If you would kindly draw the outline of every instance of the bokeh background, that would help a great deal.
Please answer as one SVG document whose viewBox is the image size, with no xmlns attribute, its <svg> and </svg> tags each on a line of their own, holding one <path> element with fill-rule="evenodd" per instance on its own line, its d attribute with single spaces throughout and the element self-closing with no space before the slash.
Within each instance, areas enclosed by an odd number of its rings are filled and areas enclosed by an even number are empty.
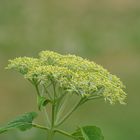
<svg viewBox="0 0 140 140">
<path fill-rule="evenodd" d="M 35 111 L 37 110 L 36 103 L 35 90 L 23 77 L 16 73 L 11 71 L 6 71 L 4 68 L 7 64 L 8 59 L 14 58 L 20 56 L 30 56 L 32 57 L 37 56 L 38 52 L 42 50 L 50 50 L 62 53 L 70 53 L 82 56 L 102 65 L 114 74 L 120 77 L 126 86 L 126 91 L 128 94 L 127 105 L 123 106 L 119 105 L 110 105 L 102 100 L 97 100 L 86 104 L 76 112 L 73 115 L 65 124 L 62 128 L 70 132 L 78 126 L 81 126 L 86 124 L 99 126 L 102 130 L 106 140 L 140 140 L 140 68 L 140 1 L 136 0 L 58 0 L 0 0 L 0 125 L 2 125 L 16 116 L 25 112 Z M 13 131 L 0 135 L 0 140 L 39 140 L 37 139 L 45 140 L 47 134 L 41 131 L 34 129 L 23 133 L 18 131 Z M 66 140 L 67 138 L 56 134 L 55 140 Z M 38 121 L 43 122 L 40 117 Z"/>
</svg>

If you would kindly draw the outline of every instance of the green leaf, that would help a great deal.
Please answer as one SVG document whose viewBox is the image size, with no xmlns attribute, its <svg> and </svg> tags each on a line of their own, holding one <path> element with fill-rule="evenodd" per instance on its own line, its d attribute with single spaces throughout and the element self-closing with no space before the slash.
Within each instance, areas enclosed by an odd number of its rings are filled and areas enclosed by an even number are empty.
<svg viewBox="0 0 140 140">
<path fill-rule="evenodd" d="M 71 135 L 75 136 L 75 139 L 78 140 L 104 140 L 104 138 L 100 129 L 101 128 L 99 128 L 95 126 L 83 126 L 85 127 L 81 127 L 76 130 L 76 132 L 75 132 Z"/>
<path fill-rule="evenodd" d="M 42 96 L 38 96 L 37 100 L 38 104 L 38 109 L 41 110 L 42 110 L 42 108 L 48 104 L 48 103 L 52 101 L 48 99 L 46 99 L 46 98 Z"/>
<path fill-rule="evenodd" d="M 31 129 L 32 127 L 32 121 L 37 117 L 37 113 L 33 112 L 29 112 L 31 113 L 26 113 L 21 116 L 17 117 L 17 118 L 10 122 L 6 125 L 4 127 L 0 127 L 0 134 L 12 129 L 18 128 L 19 130 L 24 131 L 28 129 Z"/>
</svg>

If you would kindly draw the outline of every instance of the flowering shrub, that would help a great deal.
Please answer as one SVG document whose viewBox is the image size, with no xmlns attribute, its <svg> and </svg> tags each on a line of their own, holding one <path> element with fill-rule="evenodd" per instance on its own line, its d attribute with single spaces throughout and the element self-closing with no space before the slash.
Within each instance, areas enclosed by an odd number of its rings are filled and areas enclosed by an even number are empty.
<svg viewBox="0 0 140 140">
<path fill-rule="evenodd" d="M 9 60 L 9 63 L 7 69 L 13 69 L 21 73 L 24 77 L 26 79 L 31 82 L 36 89 L 37 93 L 37 99 L 38 109 L 41 111 L 45 110 L 46 118 L 48 123 L 47 127 L 42 126 L 32 123 L 33 119 L 38 115 L 33 112 L 24 114 L 14 121 L 10 123 L 6 126 L 1 128 L 0 131 L 1 133 L 6 131 L 12 128 L 18 128 L 21 130 L 25 130 L 32 127 L 43 129 L 48 131 L 48 139 L 53 139 L 53 137 L 56 132 L 60 133 L 77 140 L 103 140 L 103 137 L 101 133 L 100 129 L 94 126 L 88 126 L 82 127 L 77 129 L 74 133 L 70 134 L 59 129 L 58 128 L 73 112 L 83 104 L 90 100 L 102 98 L 106 101 L 108 101 L 112 104 L 118 102 L 121 104 L 125 104 L 126 93 L 123 90 L 125 87 L 121 81 L 116 76 L 111 74 L 105 69 L 101 66 L 93 62 L 74 55 L 63 55 L 50 51 L 43 51 L 39 53 L 39 58 L 21 57 L 17 58 L 13 60 Z M 63 116 L 65 117 L 60 117 L 59 113 L 63 106 L 65 97 L 68 94 L 74 94 L 78 96 L 77 103 L 74 107 Z M 51 106 L 51 116 L 46 109 L 46 107 L 49 103 Z"/>
</svg>

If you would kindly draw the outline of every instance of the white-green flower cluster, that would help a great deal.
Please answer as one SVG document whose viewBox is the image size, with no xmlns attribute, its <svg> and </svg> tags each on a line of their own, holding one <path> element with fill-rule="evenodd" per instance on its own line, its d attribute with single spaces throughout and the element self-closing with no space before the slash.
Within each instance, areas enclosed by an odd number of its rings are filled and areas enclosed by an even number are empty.
<svg viewBox="0 0 140 140">
<path fill-rule="evenodd" d="M 126 97 L 126 93 L 123 91 L 124 87 L 123 83 L 120 80 L 120 79 L 115 76 L 111 74 L 105 69 L 99 65 L 95 63 L 77 56 L 73 55 L 63 55 L 50 51 L 43 51 L 39 53 L 39 58 L 20 57 L 10 61 L 9 66 L 8 64 L 8 69 L 15 69 L 22 73 L 26 79 L 30 80 L 33 84 L 38 84 L 46 86 L 50 83 L 57 83 L 57 85 L 68 93 L 70 92 L 75 93 L 82 96 L 83 97 L 87 96 L 88 97 L 96 96 L 98 95 L 104 97 L 105 100 L 109 100 L 110 103 L 121 102 L 119 103 L 123 104 Z"/>
</svg>

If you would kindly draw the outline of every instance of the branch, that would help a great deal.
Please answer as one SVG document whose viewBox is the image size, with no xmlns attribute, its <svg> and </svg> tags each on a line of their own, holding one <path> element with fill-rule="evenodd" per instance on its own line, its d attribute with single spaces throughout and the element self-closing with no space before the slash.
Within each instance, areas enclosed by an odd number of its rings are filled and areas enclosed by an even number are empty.
<svg viewBox="0 0 140 140">
<path fill-rule="evenodd" d="M 32 123 L 32 126 L 36 128 L 49 131 L 49 129 L 50 128 L 46 127 L 36 124 Z"/>
<path fill-rule="evenodd" d="M 74 139 L 75 137 L 68 133 L 62 130 L 56 129 L 55 128 L 54 132 L 57 132 L 61 134 L 69 137 Z"/>
</svg>

